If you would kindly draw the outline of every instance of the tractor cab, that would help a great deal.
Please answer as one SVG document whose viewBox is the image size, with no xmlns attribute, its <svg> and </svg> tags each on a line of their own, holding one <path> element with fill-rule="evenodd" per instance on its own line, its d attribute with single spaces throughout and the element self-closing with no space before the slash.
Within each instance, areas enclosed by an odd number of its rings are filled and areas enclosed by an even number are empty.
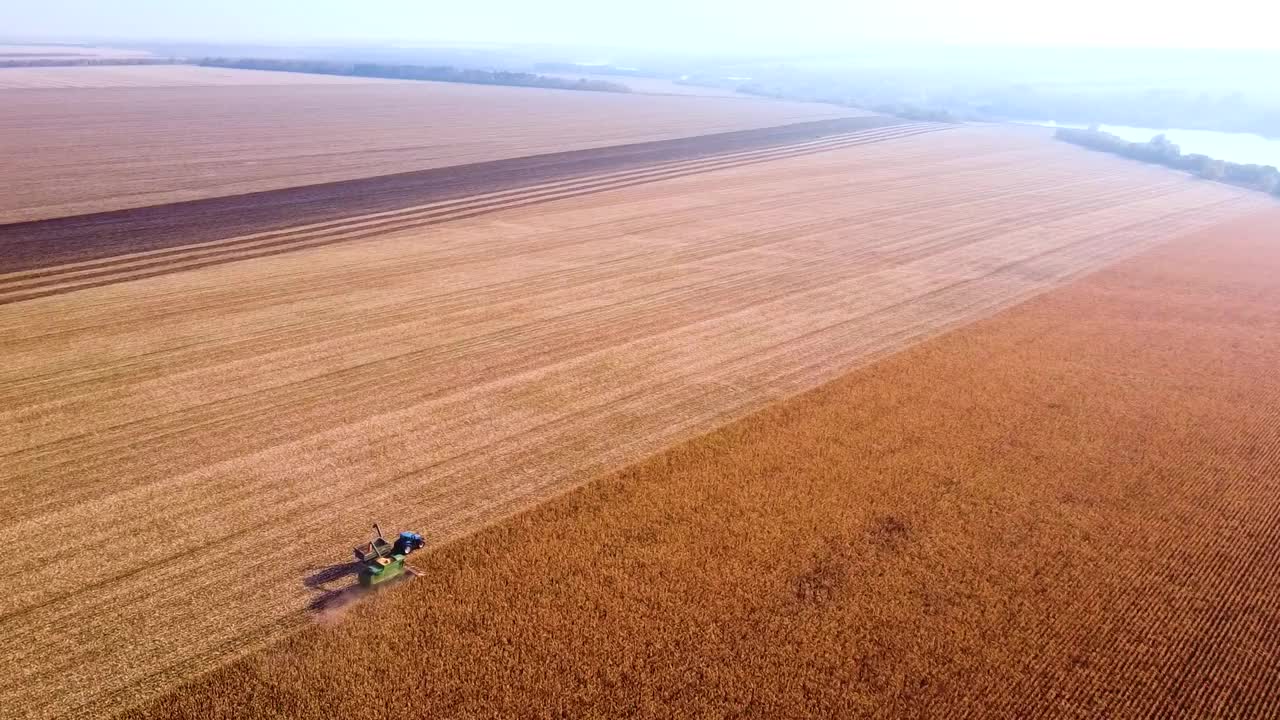
<svg viewBox="0 0 1280 720">
<path fill-rule="evenodd" d="M 415 550 L 421 549 L 425 544 L 425 540 L 422 535 L 414 532 L 405 531 L 400 533 L 394 546 L 395 549 L 402 554 L 408 554 Z"/>
</svg>

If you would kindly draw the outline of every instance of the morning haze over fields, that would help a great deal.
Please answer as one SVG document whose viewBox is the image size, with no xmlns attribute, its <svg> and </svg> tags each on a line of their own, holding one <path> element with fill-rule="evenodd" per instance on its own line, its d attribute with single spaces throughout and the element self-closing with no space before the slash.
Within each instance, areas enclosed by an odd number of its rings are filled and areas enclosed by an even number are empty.
<svg viewBox="0 0 1280 720">
<path fill-rule="evenodd" d="M 1280 701 L 1280 204 L 1277 11 L 1234 0 L 1196 8 L 1136 0 L 1039 7 L 1025 3 L 656 2 L 619 7 L 591 3 L 193 2 L 54 0 L 9 11 L 0 39 L 0 421 L 0 719 L 699 717 L 1275 717 Z"/>
</svg>

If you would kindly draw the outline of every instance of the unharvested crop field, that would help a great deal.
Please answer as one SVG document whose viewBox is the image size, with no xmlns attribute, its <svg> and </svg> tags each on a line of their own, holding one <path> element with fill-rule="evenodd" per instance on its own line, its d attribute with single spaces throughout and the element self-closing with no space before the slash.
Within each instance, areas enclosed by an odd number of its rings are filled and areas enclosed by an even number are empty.
<svg viewBox="0 0 1280 720">
<path fill-rule="evenodd" d="M 396 81 L 321 75 L 178 65 L 104 65 L 98 66 L 0 68 L 0 91 L 23 89 L 61 89 L 220 86 L 290 85 L 391 83 Z"/>
<path fill-rule="evenodd" d="M 128 715 L 133 720 L 189 718 L 510 717 L 942 717 L 1273 718 L 1280 712 L 1280 375 L 1280 248 L 1275 209 L 1183 238 L 998 315 L 923 344 L 651 459 L 415 561 L 422 576 L 351 609 L 341 623 L 318 625 Z"/>
<path fill-rule="evenodd" d="M 607 175 L 483 196 L 483 214 L 453 201 L 316 227 L 163 250 L 163 274 L 140 272 L 156 255 L 133 255 L 0 276 L 5 363 L 0 368 L 1 517 L 0 666 L 0 705 L 27 717 L 100 714 L 143 700 L 301 626 L 349 586 L 348 549 L 376 519 L 388 528 L 421 528 L 436 547 L 733 418 L 1188 231 L 1228 221 L 1269 202 L 1251 193 L 1044 141 L 1039 134 L 963 128 L 915 135 L 909 126 L 867 128 L 798 146 L 668 163 L 647 177 Z M 74 546 L 48 541 L 69 527 L 77 532 Z M 32 297 L 34 285 L 70 292 Z M 288 246 L 264 255 L 264 240 Z"/>
<path fill-rule="evenodd" d="M 6 191 L 0 198 L 0 223 L 74 215 L 534 155 L 858 115 L 855 111 L 830 106 L 706 97 L 667 97 L 421 82 L 317 83 L 306 74 L 289 74 L 297 82 L 273 86 L 86 88 L 0 91 L 0 166 L 5 169 Z"/>
</svg>

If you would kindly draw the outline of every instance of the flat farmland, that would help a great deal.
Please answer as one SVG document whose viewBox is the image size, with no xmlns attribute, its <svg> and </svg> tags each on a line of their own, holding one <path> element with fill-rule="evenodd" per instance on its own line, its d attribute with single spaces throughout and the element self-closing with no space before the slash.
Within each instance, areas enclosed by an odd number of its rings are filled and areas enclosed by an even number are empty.
<svg viewBox="0 0 1280 720">
<path fill-rule="evenodd" d="M 52 45 L 24 44 L 0 44 L 0 60 L 37 60 L 96 59 L 146 58 L 152 54 L 145 51 L 83 45 L 56 44 Z"/>
<path fill-rule="evenodd" d="M 657 96 L 437 83 L 362 82 L 318 83 L 304 74 L 287 74 L 295 83 L 263 87 L 250 72 L 242 85 L 203 87 L 134 87 L 0 90 L 0 163 L 9 182 L 0 203 L 0 224 L 253 192 L 493 160 L 858 115 L 857 111 L 828 106 L 730 98 Z"/>
<path fill-rule="evenodd" d="M 165 258 L 192 258 L 196 249 L 202 257 L 244 258 L 243 248 L 254 247 L 256 253 L 285 251 L 303 241 L 314 244 L 314 235 L 370 236 L 391 228 L 415 227 L 513 206 L 521 206 L 651 182 L 665 177 L 685 176 L 713 168 L 732 167 L 941 130 L 941 126 L 870 116 L 789 124 L 782 126 L 514 158 L 255 193 L 7 225 L 0 239 L 0 274 L 60 267 L 29 274 L 41 278 L 28 286 L 50 285 L 54 276 L 118 277 L 110 267 L 128 263 L 131 267 L 171 265 Z"/>
<path fill-rule="evenodd" d="M 191 718 L 482 717 L 940 717 L 1273 718 L 1280 710 L 1280 440 L 1280 245 L 1280 210 L 1273 209 L 1181 238 L 992 317 L 930 341 L 683 445 L 438 551 L 414 557 L 419 578 L 351 609 L 340 623 L 321 624 L 126 715 L 132 720 Z M 386 692 L 387 667 L 396 667 L 395 692 Z"/>
<path fill-rule="evenodd" d="M 104 65 L 94 66 L 0 68 L 0 90 L 38 89 L 141 88 L 212 86 L 298 85 L 329 84 L 347 85 L 354 84 L 391 83 L 398 81 L 322 75 L 179 65 Z"/>
<path fill-rule="evenodd" d="M 307 624 L 351 585 L 347 550 L 376 519 L 389 528 L 420 528 L 436 548 L 720 424 L 1187 232 L 1228 222 L 1269 203 L 1256 194 L 1052 143 L 1035 133 L 961 129 L 916 134 L 884 126 L 808 143 L 811 153 L 767 149 L 664 165 L 647 176 L 582 178 L 483 198 L 484 211 L 448 203 L 314 227 L 163 249 L 163 273 L 150 274 L 156 256 L 144 253 L 3 274 L 0 313 L 6 361 L 0 371 L 3 472 L 0 637 L 0 704 L 24 717 L 94 716 L 137 703 Z M 73 547 L 47 541 L 68 527 L 77 529 Z"/>
</svg>

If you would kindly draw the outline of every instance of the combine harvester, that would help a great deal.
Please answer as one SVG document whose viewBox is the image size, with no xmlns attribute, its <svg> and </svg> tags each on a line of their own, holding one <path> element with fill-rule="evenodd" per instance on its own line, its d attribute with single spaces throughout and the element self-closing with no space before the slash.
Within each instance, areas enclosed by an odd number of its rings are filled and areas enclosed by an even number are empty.
<svg viewBox="0 0 1280 720">
<path fill-rule="evenodd" d="M 405 566 L 405 557 L 414 551 L 423 548 L 426 540 L 419 534 L 412 532 L 401 532 L 393 544 L 385 540 L 379 526 L 375 523 L 374 528 L 376 535 L 371 542 L 355 547 L 354 552 L 357 561 L 361 566 L 359 572 L 359 584 L 367 588 L 384 583 L 407 574 L 412 576 L 412 570 Z"/>
</svg>

